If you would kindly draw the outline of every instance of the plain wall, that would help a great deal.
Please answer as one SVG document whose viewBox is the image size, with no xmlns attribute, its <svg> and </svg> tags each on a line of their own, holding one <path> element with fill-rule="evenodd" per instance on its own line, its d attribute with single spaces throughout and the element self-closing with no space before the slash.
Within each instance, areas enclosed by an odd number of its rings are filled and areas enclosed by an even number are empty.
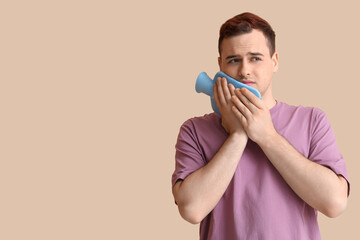
<svg viewBox="0 0 360 240">
<path fill-rule="evenodd" d="M 325 111 L 335 131 L 339 148 L 344 156 L 352 185 L 347 211 L 333 220 L 318 214 L 323 240 L 356 239 L 359 217 L 359 181 L 358 140 L 360 132 L 359 93 L 360 36 L 358 26 L 360 19 L 358 1 L 164 1 L 157 0 L 151 1 L 4 1 L 0 3 L 0 110 L 0 239 L 198 239 L 198 225 L 191 225 L 180 217 L 171 192 L 171 175 L 174 169 L 175 142 L 181 124 L 190 117 L 200 116 L 211 111 L 209 97 L 195 92 L 194 87 L 197 74 L 205 70 L 211 77 L 218 71 L 217 58 L 218 31 L 223 22 L 241 12 L 250 11 L 268 20 L 277 34 L 277 50 L 279 54 L 279 71 L 273 76 L 275 99 L 294 105 L 315 106 Z"/>
</svg>

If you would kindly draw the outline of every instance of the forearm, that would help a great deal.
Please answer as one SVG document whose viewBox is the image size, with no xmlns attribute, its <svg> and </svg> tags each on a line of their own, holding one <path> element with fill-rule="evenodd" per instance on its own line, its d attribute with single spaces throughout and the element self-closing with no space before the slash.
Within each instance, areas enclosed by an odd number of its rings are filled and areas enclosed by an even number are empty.
<svg viewBox="0 0 360 240">
<path fill-rule="evenodd" d="M 306 158 L 302 155 L 284 138 L 280 135 L 276 133 L 271 138 L 260 145 L 260 146 L 271 162 L 294 192 L 307 203 L 315 209 L 330 217 L 334 217 L 340 214 L 345 209 L 347 198 L 347 183 L 343 178 L 338 176 L 331 170 Z"/>
<path fill-rule="evenodd" d="M 177 183 L 174 187 L 174 196 L 179 208 L 179 210 L 183 218 L 193 223 L 198 223 L 215 207 L 227 188 L 236 170 L 237 166 L 247 142 L 247 136 L 244 134 L 231 134 L 208 164 L 189 175 L 184 181 Z"/>
</svg>

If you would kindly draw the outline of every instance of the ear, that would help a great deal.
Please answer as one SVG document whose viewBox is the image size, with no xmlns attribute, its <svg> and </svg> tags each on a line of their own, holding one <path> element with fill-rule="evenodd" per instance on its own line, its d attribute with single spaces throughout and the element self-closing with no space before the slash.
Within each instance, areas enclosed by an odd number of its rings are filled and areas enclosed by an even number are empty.
<svg viewBox="0 0 360 240">
<path fill-rule="evenodd" d="M 221 57 L 218 57 L 218 64 L 221 71 Z"/>
<path fill-rule="evenodd" d="M 275 51 L 272 57 L 273 69 L 273 73 L 277 72 L 278 70 L 279 64 L 278 66 L 279 62 L 279 59 L 277 51 L 276 53 Z"/>
</svg>

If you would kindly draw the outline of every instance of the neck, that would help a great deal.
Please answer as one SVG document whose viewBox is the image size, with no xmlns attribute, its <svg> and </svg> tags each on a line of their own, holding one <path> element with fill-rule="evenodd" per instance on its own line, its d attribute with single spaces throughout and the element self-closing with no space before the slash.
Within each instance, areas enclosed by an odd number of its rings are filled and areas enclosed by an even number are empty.
<svg viewBox="0 0 360 240">
<path fill-rule="evenodd" d="M 272 97 L 273 98 L 266 100 L 268 99 L 265 100 L 264 98 L 264 101 L 266 105 L 269 110 L 275 106 L 276 104 L 276 100 Z"/>
<path fill-rule="evenodd" d="M 276 101 L 273 96 L 272 93 L 272 89 L 270 85 L 269 90 L 268 88 L 266 92 L 263 96 L 262 94 L 262 98 L 264 102 L 268 109 L 270 109 L 276 105 Z"/>
</svg>

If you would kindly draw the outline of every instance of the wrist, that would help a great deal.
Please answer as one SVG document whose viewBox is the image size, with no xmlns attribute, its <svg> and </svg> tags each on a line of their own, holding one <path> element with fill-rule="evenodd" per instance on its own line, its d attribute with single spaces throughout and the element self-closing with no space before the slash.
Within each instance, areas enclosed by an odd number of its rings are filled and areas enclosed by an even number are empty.
<svg viewBox="0 0 360 240">
<path fill-rule="evenodd" d="M 229 138 L 230 138 L 236 141 L 247 141 L 248 139 L 248 137 L 245 131 L 233 131 L 235 132 L 231 132 L 229 136 Z"/>
<path fill-rule="evenodd" d="M 271 148 L 274 143 L 276 146 L 276 142 L 277 142 L 279 137 L 281 137 L 281 135 L 274 129 L 275 130 L 267 134 L 259 141 L 256 143 L 262 148 Z"/>
</svg>

